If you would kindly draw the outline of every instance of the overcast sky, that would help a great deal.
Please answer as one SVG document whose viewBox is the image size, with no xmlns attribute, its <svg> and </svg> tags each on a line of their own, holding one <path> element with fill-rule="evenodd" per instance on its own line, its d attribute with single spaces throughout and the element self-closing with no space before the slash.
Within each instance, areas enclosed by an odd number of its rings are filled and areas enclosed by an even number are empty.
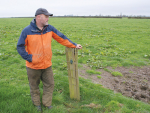
<svg viewBox="0 0 150 113">
<path fill-rule="evenodd" d="M 0 0 L 0 17 L 25 17 L 32 16 L 32 18 L 35 14 L 35 11 L 39 8 L 46 8 L 49 12 L 54 14 L 54 16 L 59 16 L 70 15 L 72 14 L 77 16 L 100 15 L 105 15 L 103 16 L 109 15 L 114 16 L 122 14 L 123 15 L 127 15 L 131 16 L 136 15 L 141 15 L 150 16 L 150 0 Z"/>
</svg>

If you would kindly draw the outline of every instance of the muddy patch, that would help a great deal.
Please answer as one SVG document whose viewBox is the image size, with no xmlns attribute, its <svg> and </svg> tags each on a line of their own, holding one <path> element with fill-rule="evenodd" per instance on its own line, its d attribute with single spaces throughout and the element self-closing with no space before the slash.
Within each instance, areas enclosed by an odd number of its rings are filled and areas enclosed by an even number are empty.
<svg viewBox="0 0 150 113">
<path fill-rule="evenodd" d="M 122 78 L 121 76 L 116 76 L 118 77 L 113 76 L 110 72 L 106 71 L 103 69 L 96 70 L 102 72 L 101 77 L 102 78 L 98 79 L 97 75 L 88 75 L 90 74 L 86 73 L 86 70 L 90 70 L 91 68 L 85 65 L 82 66 L 84 67 L 79 68 L 79 76 L 83 77 L 83 78 L 92 80 L 92 82 L 103 85 L 106 88 L 113 90 L 114 92 L 118 92 L 125 96 L 139 100 L 150 104 L 150 66 L 138 67 L 132 67 L 128 68 L 122 67 L 118 67 L 114 69 L 110 67 L 107 67 L 108 70 L 113 71 L 117 71 L 122 73 L 123 74 Z"/>
</svg>

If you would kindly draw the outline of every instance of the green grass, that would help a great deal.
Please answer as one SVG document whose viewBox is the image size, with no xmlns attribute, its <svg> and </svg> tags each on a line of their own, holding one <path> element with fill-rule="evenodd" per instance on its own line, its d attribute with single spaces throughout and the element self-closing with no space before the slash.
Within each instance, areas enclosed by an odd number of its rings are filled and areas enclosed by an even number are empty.
<svg viewBox="0 0 150 113">
<path fill-rule="evenodd" d="M 115 71 L 111 73 L 113 76 L 123 76 L 122 73 L 118 72 L 119 71 Z"/>
<path fill-rule="evenodd" d="M 106 68 L 104 68 L 104 70 L 110 73 L 112 72 L 112 71 Z"/>
<path fill-rule="evenodd" d="M 91 75 L 94 74 L 99 74 L 100 75 L 102 73 L 94 70 L 87 70 L 85 71 Z"/>
<path fill-rule="evenodd" d="M 83 48 L 82 50 L 79 50 L 78 56 L 79 66 L 82 67 L 81 64 L 86 64 L 94 70 L 98 68 L 107 68 L 108 65 L 114 68 L 118 66 L 141 66 L 150 64 L 150 33 L 150 20 L 146 19 L 116 19 L 94 18 L 50 18 L 49 23 L 56 27 L 56 28 L 62 32 L 74 42 L 82 44 Z M 56 112 L 65 113 L 107 113 L 111 112 L 128 113 L 146 113 L 150 112 L 150 105 L 133 99 L 122 96 L 120 93 L 114 93 L 113 91 L 103 88 L 103 86 L 99 84 L 93 84 L 90 80 L 86 80 L 82 78 L 79 78 L 80 92 L 81 100 L 79 101 L 74 100 L 70 99 L 69 94 L 69 85 L 68 80 L 66 58 L 65 53 L 65 47 L 59 44 L 54 40 L 52 42 L 53 57 L 52 60 L 53 64 L 52 68 L 54 73 L 55 85 L 53 96 L 53 100 L 52 104 L 53 108 L 50 112 L 42 106 L 44 113 L 58 113 Z M 18 54 L 16 49 L 16 45 L 22 29 L 28 25 L 33 18 L 1 18 L 0 21 L 0 113 L 36 113 L 36 110 L 31 101 L 30 92 L 26 70 L 25 62 Z M 86 105 L 91 105 L 91 103 L 101 106 L 97 108 L 85 106 Z M 41 97 L 42 99 L 42 95 L 43 87 L 42 89 L 42 82 L 40 85 Z"/>
<path fill-rule="evenodd" d="M 101 79 L 101 76 L 97 76 L 97 78 Z"/>
</svg>

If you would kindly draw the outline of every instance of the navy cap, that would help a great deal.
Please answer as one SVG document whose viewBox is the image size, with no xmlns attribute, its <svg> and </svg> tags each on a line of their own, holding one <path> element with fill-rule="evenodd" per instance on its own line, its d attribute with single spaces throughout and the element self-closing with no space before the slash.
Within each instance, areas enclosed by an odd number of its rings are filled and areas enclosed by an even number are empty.
<svg viewBox="0 0 150 113">
<path fill-rule="evenodd" d="M 46 9 L 42 8 L 41 8 L 37 9 L 37 10 L 35 14 L 35 16 L 42 14 L 49 16 L 53 16 L 53 14 L 49 13 Z"/>
</svg>

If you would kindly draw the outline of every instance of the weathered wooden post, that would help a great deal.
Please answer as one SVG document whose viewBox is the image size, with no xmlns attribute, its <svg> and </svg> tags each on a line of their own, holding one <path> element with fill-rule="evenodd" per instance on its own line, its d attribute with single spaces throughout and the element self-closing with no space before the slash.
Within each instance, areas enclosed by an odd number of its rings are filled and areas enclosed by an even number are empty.
<svg viewBox="0 0 150 113">
<path fill-rule="evenodd" d="M 75 99 L 80 100 L 80 94 L 79 85 L 78 70 L 78 49 L 74 48 L 70 48 L 66 47 L 66 57 L 67 61 L 68 73 L 69 83 L 70 97 L 71 99 Z"/>
</svg>

